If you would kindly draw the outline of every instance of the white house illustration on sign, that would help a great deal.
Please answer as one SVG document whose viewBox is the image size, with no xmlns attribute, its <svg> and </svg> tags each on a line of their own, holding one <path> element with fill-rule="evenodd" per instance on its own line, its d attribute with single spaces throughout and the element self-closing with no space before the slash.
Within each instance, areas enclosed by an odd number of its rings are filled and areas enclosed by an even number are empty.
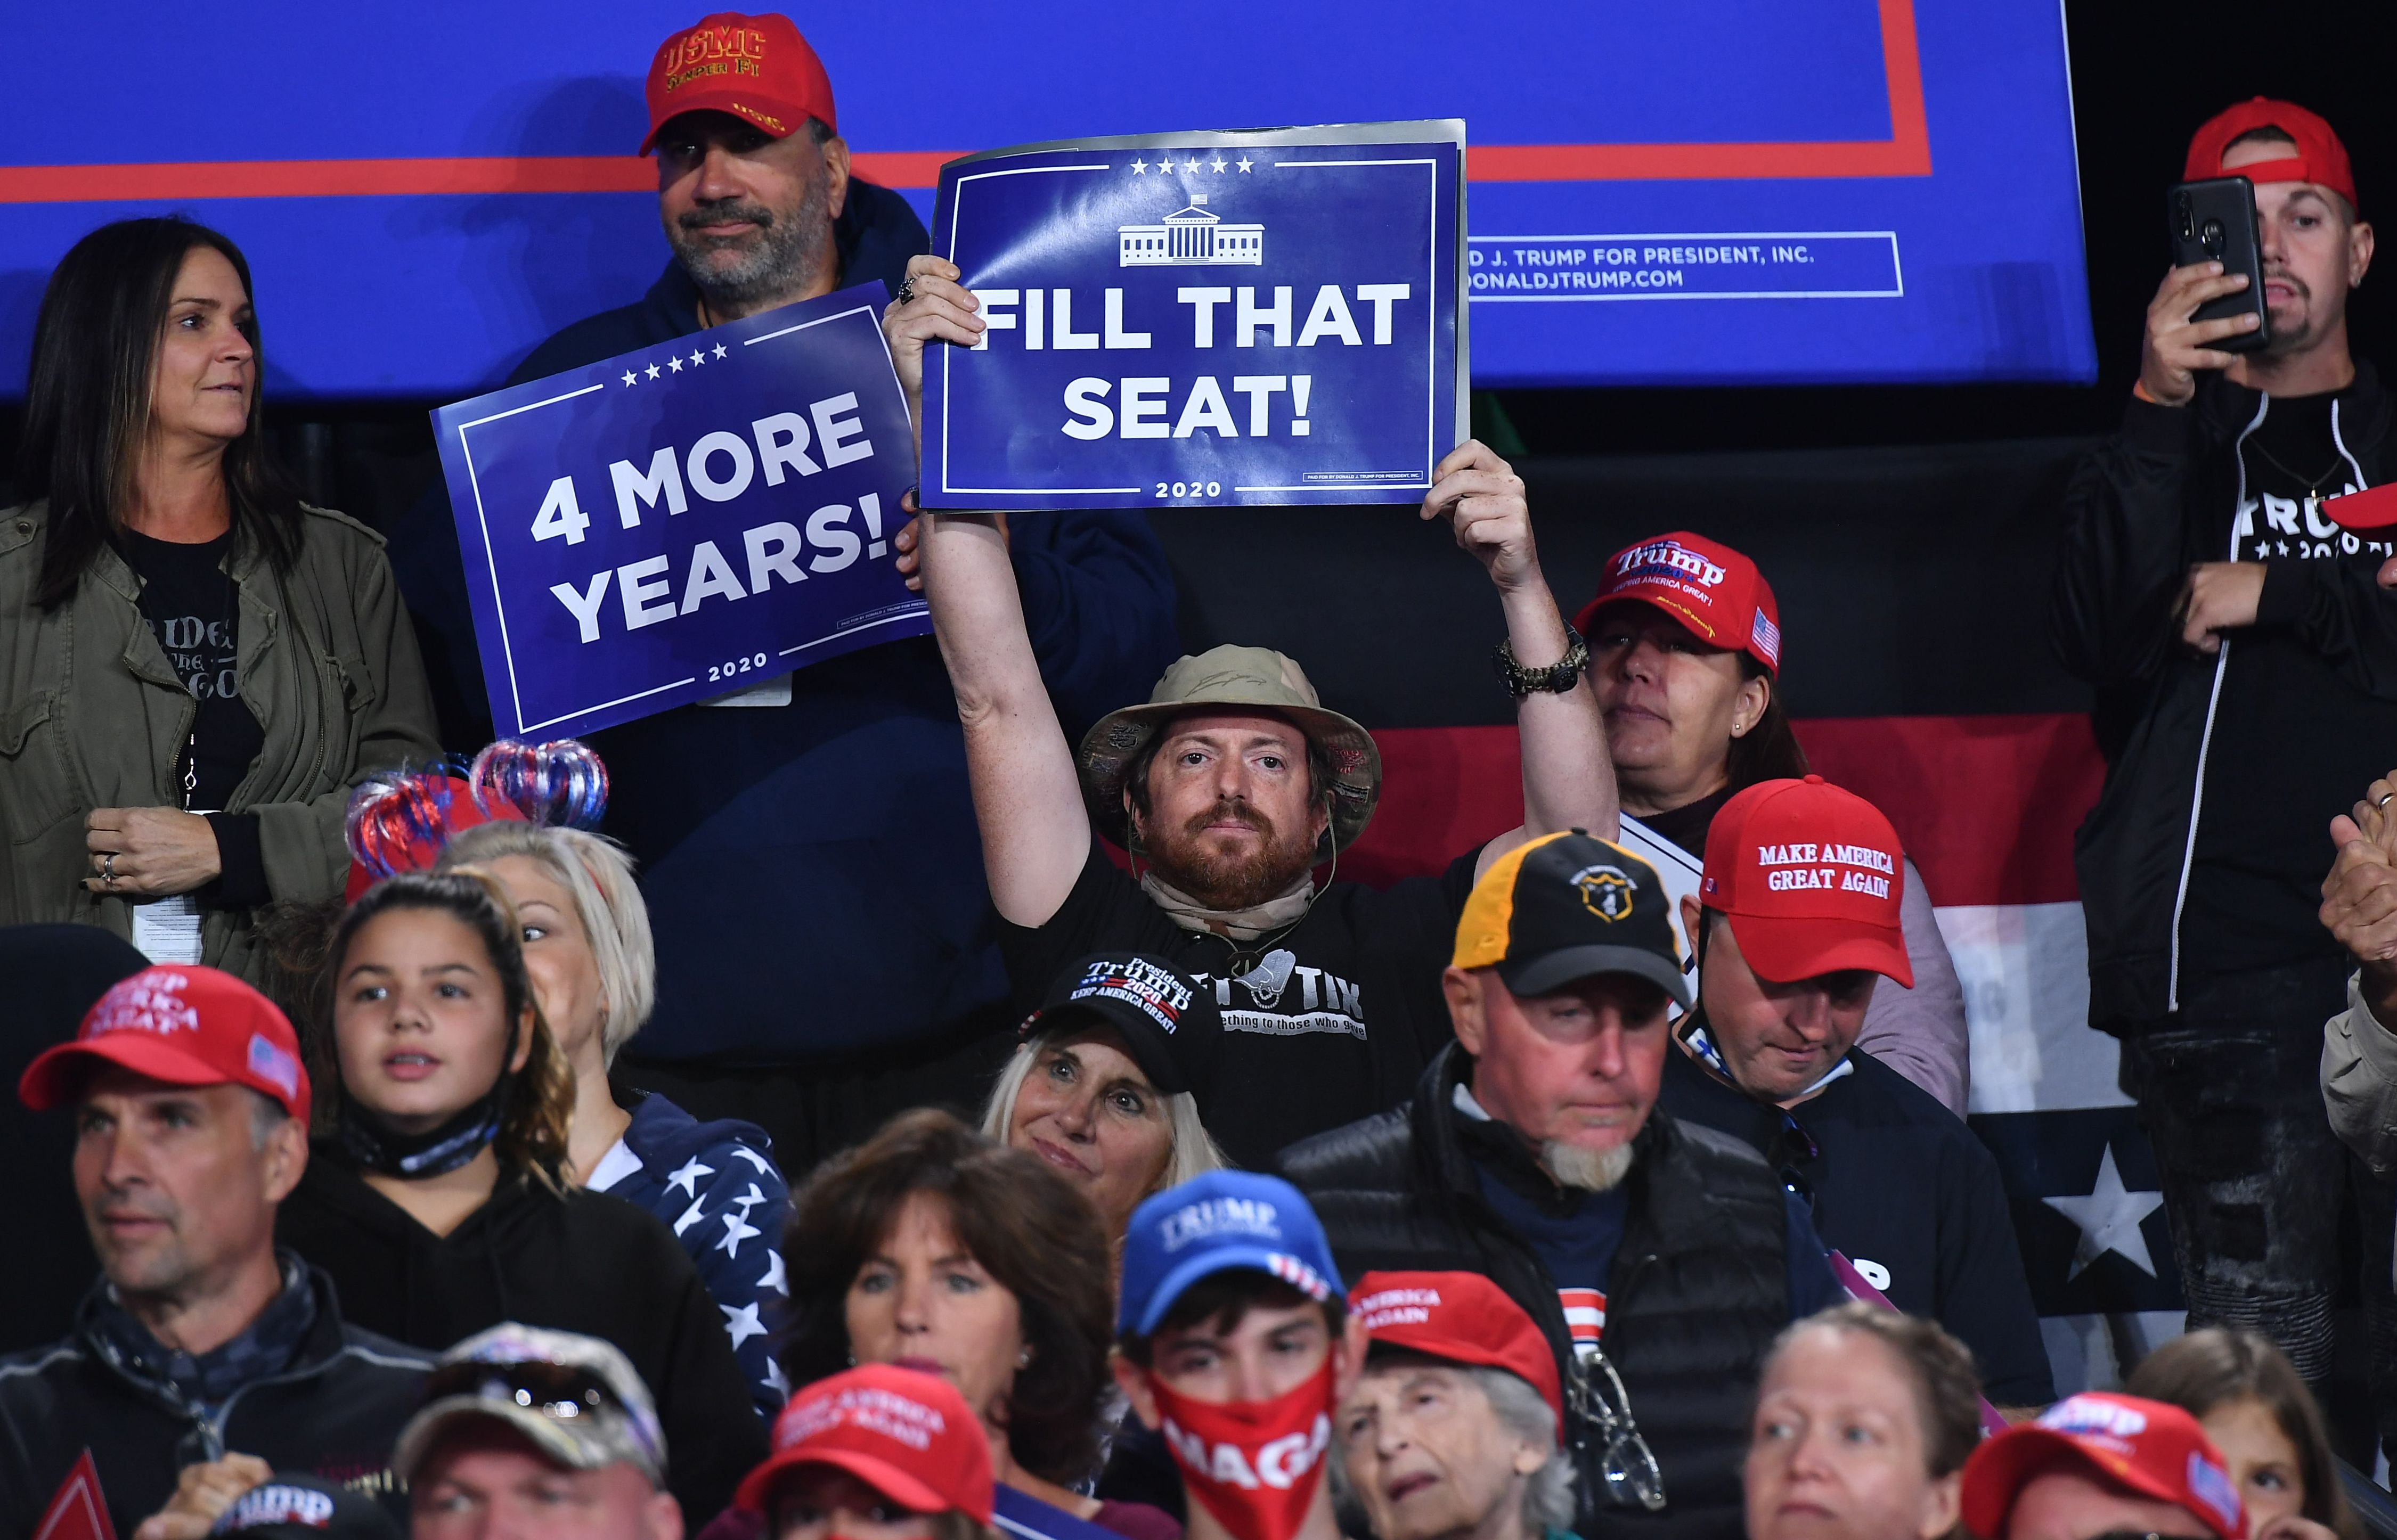
<svg viewBox="0 0 2397 1540">
<path fill-rule="evenodd" d="M 1119 226 L 1119 266 L 1261 265 L 1263 225 L 1225 223 L 1206 208 L 1207 194 L 1192 194 L 1190 206 L 1166 217 L 1159 224 Z"/>
</svg>

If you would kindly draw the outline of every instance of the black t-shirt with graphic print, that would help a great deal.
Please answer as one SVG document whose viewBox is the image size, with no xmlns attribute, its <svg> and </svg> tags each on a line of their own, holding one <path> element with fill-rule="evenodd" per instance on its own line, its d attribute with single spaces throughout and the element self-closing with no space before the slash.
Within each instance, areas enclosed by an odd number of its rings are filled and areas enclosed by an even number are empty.
<svg viewBox="0 0 2397 1540">
<path fill-rule="evenodd" d="M 1332 883 L 1296 927 L 1262 944 L 1262 955 L 1239 978 L 1229 976 L 1234 953 L 1256 950 L 1214 935 L 1195 935 L 1177 926 L 1094 841 L 1087 863 L 1069 896 L 1047 923 L 1031 930 L 999 922 L 1001 946 L 1016 1002 L 1027 1011 L 1038 1006 L 1057 974 L 1090 952 L 1136 950 L 1167 958 L 1214 991 L 1226 1031 L 1213 1106 L 1204 1109 L 1208 1129 L 1237 1164 L 1267 1170 L 1275 1153 L 1291 1143 L 1389 1109 L 1409 1098 L 1428 1059 L 1453 1036 L 1440 978 L 1453 952 L 1456 925 L 1471 889 L 1479 849 L 1457 858 L 1441 876 L 1410 879 L 1380 890 L 1351 883 Z"/>
<path fill-rule="evenodd" d="M 2397 702 L 2377 697 L 2346 677 L 2358 659 L 2329 656 L 2273 612 L 2270 590 L 2295 591 L 2276 570 L 2345 564 L 2370 575 L 2393 551 L 2389 542 L 2342 531 L 2307 499 L 2356 490 L 2360 479 L 2335 430 L 2334 394 L 2270 398 L 2241 449 L 2246 496 L 2235 522 L 2235 560 L 2268 564 L 2268 595 L 2258 625 L 2231 632 L 2204 762 L 2201 808 L 2180 935 L 2183 967 L 2191 977 L 2217 976 L 2337 956 L 2341 949 L 2317 919 L 2322 882 L 2337 853 L 2326 831 L 2330 818 L 2350 807 L 2397 754 Z M 2350 636 L 2350 649 L 2369 649 L 2371 638 Z"/>
<path fill-rule="evenodd" d="M 232 534 L 195 545 L 165 541 L 128 531 L 122 536 L 122 553 L 141 581 L 138 606 L 173 670 L 197 701 L 191 735 L 176 764 L 178 801 L 189 810 L 221 810 L 255 763 L 264 745 L 264 728 L 240 697 L 237 675 L 238 599 L 234 583 L 223 567 L 232 546 Z M 197 895 L 209 907 L 241 908 L 263 902 L 267 897 L 256 816 L 219 814 L 210 819 L 218 834 L 221 876 Z"/>
</svg>

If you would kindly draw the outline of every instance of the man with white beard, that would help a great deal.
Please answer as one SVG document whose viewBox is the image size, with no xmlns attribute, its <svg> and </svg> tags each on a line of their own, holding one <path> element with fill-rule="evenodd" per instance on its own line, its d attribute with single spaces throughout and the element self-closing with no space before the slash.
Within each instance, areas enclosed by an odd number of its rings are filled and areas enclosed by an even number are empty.
<svg viewBox="0 0 2397 1540">
<path fill-rule="evenodd" d="M 1567 1439 L 1577 1472 L 1577 1533 L 1735 1540 L 1744 1528 L 1738 1476 L 1757 1370 L 1781 1327 L 1842 1298 L 1805 1210 L 1749 1146 L 1655 1109 L 1668 1044 L 1667 1006 L 1692 1004 L 1663 886 L 1652 867 L 1623 847 L 1573 831 L 1528 842 L 1492 864 L 1466 901 L 1443 983 L 1456 1042 L 1429 1066 L 1411 1103 L 1285 1150 L 1279 1167 L 1317 1210 L 1345 1275 L 1374 1270 L 1465 1270 L 1486 1274 L 1542 1326 L 1565 1386 Z"/>
</svg>

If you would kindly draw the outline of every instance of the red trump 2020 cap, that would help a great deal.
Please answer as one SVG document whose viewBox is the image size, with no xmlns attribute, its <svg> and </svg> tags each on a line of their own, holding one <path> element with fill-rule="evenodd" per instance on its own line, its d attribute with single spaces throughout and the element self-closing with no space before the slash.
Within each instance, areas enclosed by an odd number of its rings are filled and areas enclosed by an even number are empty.
<svg viewBox="0 0 2397 1540">
<path fill-rule="evenodd" d="M 1755 783 L 1727 801 L 1708 830 L 1700 891 L 1702 904 L 1729 916 L 1739 950 L 1760 977 L 1787 984 L 1846 969 L 1868 969 L 1911 989 L 1913 977 L 1901 926 L 1903 852 L 1893 827 L 1879 810 L 1863 799 L 1813 776 Z"/>
<path fill-rule="evenodd" d="M 2145 1496 L 2179 1506 L 2223 1540 L 2243 1540 L 2246 1529 L 2237 1487 L 2195 1418 L 2178 1407 L 2114 1393 L 2082 1393 L 2058 1402 L 2034 1423 L 2015 1426 L 1981 1443 L 1965 1465 L 1962 1494 L 1963 1525 L 1975 1536 L 2002 1536 L 2017 1494 L 2032 1479 L 2058 1466 L 2087 1470 Z"/>
<path fill-rule="evenodd" d="M 2349 155 L 2341 140 L 2324 119 L 2301 106 L 2259 96 L 2230 107 L 2201 126 L 2190 139 L 2183 179 L 2193 180 L 2240 175 L 2259 185 L 2276 181 L 2301 181 L 2325 187 L 2339 193 L 2352 209 L 2358 203 Z M 2244 134 L 2266 128 L 2278 130 L 2297 145 L 2293 154 L 2230 168 L 2222 164 L 2230 144 Z"/>
<path fill-rule="evenodd" d="M 1564 1430 L 1560 1377 L 1548 1342 L 1526 1310 L 1484 1275 L 1460 1271 L 1371 1271 L 1362 1276 L 1349 1297 L 1349 1308 L 1371 1340 L 1456 1363 L 1504 1370 L 1531 1384 L 1557 1416 L 1560 1440 Z"/>
<path fill-rule="evenodd" d="M 311 1092 L 293 1029 L 282 1012 L 256 989 L 233 976 L 203 965 L 155 965 L 128 976 L 109 989 L 86 1014 L 77 1039 L 47 1049 L 29 1065 L 18 1086 L 22 1104 L 37 1112 L 61 1106 L 75 1095 L 83 1075 L 98 1065 L 114 1065 L 167 1084 L 198 1086 L 230 1083 L 243 1084 L 276 1101 L 304 1124 L 310 1116 Z"/>
<path fill-rule="evenodd" d="M 688 112 L 708 110 L 730 113 L 777 139 L 800 130 L 811 116 L 838 133 L 832 85 L 819 58 L 791 20 L 780 14 L 716 13 L 665 39 L 655 54 L 645 86 L 650 125 L 638 153 L 649 153 L 663 125 Z"/>
<path fill-rule="evenodd" d="M 1644 603 L 1667 614 L 1709 646 L 1747 653 L 1776 675 L 1782 647 L 1775 596 L 1752 560 L 1731 548 L 1688 532 L 1671 532 L 1630 546 L 1610 557 L 1600 590 L 1576 616 L 1576 628 L 1587 635 L 1598 612 L 1608 604 L 1628 600 Z"/>
</svg>

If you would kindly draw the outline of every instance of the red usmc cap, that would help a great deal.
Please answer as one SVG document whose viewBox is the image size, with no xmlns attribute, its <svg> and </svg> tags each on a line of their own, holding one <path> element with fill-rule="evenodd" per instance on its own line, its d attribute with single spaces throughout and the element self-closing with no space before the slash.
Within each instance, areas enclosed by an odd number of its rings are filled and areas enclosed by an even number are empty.
<svg viewBox="0 0 2397 1540">
<path fill-rule="evenodd" d="M 2175 1406 L 2122 1395 L 2092 1392 L 2076 1395 L 2057 1403 L 2034 1423 L 2015 1426 L 1980 1444 L 1965 1465 L 1962 1494 L 1963 1521 L 1973 1534 L 2001 1540 L 2015 1497 L 2029 1480 L 2059 1465 L 2083 1467 L 2142 1495 L 2180 1506 L 2224 1540 L 2243 1540 L 2246 1529 L 2238 1492 L 2220 1456 L 2189 1414 Z"/>
<path fill-rule="evenodd" d="M 2351 207 L 2358 204 L 2348 152 L 2335 132 L 2321 116 L 2298 105 L 2258 97 L 2227 109 L 2200 127 L 2190 141 L 2183 179 L 2192 180 L 2235 175 L 2259 185 L 2276 181 L 2303 181 L 2325 187 L 2341 194 Z M 2226 169 L 2222 160 L 2231 142 L 2246 133 L 2262 128 L 2276 129 L 2296 142 L 2296 152 L 2288 156 Z"/>
<path fill-rule="evenodd" d="M 304 1124 L 310 1115 L 311 1091 L 293 1029 L 282 1012 L 256 989 L 230 975 L 206 966 L 160 965 L 147 968 L 115 984 L 86 1015 L 76 1040 L 48 1048 L 29 1065 L 19 1084 L 20 1100 L 32 1110 L 48 1110 L 73 1099 L 83 1075 L 97 1064 L 113 1064 L 170 1085 L 199 1086 L 231 1083 L 246 1085 L 275 1100 Z"/>
<path fill-rule="evenodd" d="M 833 92 L 822 61 L 790 20 L 780 14 L 716 13 L 669 37 L 658 47 L 645 85 L 650 125 L 638 153 L 649 154 L 663 124 L 683 113 L 704 110 L 730 113 L 778 139 L 799 130 L 811 116 L 838 132 Z"/>
<path fill-rule="evenodd" d="M 1587 635 L 1594 617 L 1603 605 L 1621 600 L 1638 600 L 1665 612 L 1710 646 L 1747 653 L 1777 675 L 1781 639 L 1775 597 L 1753 562 L 1732 549 L 1689 532 L 1672 532 L 1628 547 L 1611 557 L 1599 591 L 1576 616 L 1576 628 Z"/>
<path fill-rule="evenodd" d="M 1486 1276 L 1467 1272 L 1373 1271 L 1362 1276 L 1349 1298 L 1349 1308 L 1372 1340 L 1462 1364 L 1502 1369 L 1531 1384 L 1557 1415 L 1560 1440 L 1565 1430 L 1560 1373 L 1550 1345 L 1527 1312 Z"/>
<path fill-rule="evenodd" d="M 1703 905 L 1731 916 L 1739 950 L 1761 977 L 1784 984 L 1853 967 L 1871 970 L 1911 989 L 1913 977 L 1902 930 L 1903 852 L 1892 825 L 1871 803 L 1811 774 L 1802 780 L 1778 779 L 1756 783 L 1727 801 L 1708 830 L 1700 893 Z"/>
<path fill-rule="evenodd" d="M 994 1478 L 987 1440 L 973 1412 L 946 1380 L 919 1372 L 878 1364 L 856 1367 L 801 1389 L 775 1420 L 772 1454 L 740 1483 L 734 1504 L 748 1512 L 763 1513 L 780 1478 L 796 1467 L 817 1464 L 846 1471 L 902 1507 L 919 1513 L 965 1512 L 985 1526 L 993 1522 Z"/>
</svg>

